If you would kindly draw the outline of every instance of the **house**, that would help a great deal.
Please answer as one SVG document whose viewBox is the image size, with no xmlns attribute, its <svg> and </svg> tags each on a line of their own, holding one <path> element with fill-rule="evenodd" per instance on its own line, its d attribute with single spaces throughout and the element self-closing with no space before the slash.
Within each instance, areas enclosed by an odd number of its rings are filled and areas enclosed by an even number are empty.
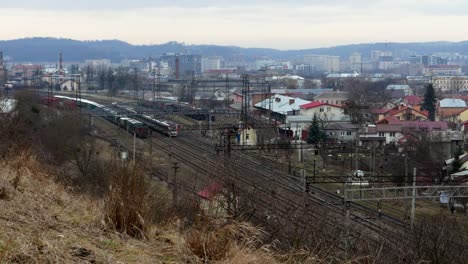
<svg viewBox="0 0 468 264">
<path fill-rule="evenodd" d="M 305 139 L 307 136 L 307 131 L 313 119 L 315 114 L 320 121 L 324 125 L 328 125 L 332 123 L 350 123 L 350 117 L 344 113 L 343 109 L 339 106 L 318 102 L 311 102 L 307 104 L 301 105 L 300 115 L 288 116 L 285 121 L 286 126 L 290 129 L 292 134 L 299 139 Z"/>
<path fill-rule="evenodd" d="M 410 121 L 412 121 L 427 120 L 428 116 L 428 112 L 426 111 L 421 111 L 417 109 L 420 107 L 414 107 L 416 108 L 405 106 L 400 106 L 396 109 L 392 109 L 388 114 L 388 116 L 395 117 L 399 120 Z"/>
<path fill-rule="evenodd" d="M 200 191 L 197 194 L 200 199 L 200 208 L 207 214 L 215 217 L 224 215 L 226 211 L 225 210 L 225 198 L 222 194 L 223 188 L 222 183 L 214 182 L 206 186 Z"/>
<path fill-rule="evenodd" d="M 446 98 L 440 101 L 439 102 L 438 112 L 437 114 L 439 120 L 450 121 L 458 121 L 459 115 L 467 109 L 467 106 L 465 101 L 461 99 L 450 98 Z"/>
<path fill-rule="evenodd" d="M 405 137 L 409 137 L 421 133 L 430 133 L 433 137 L 434 141 L 443 142 L 448 142 L 460 140 L 459 136 L 451 133 L 448 131 L 448 126 L 446 122 L 434 121 L 406 121 L 400 120 L 394 117 L 388 117 L 373 125 L 369 125 L 365 129 L 359 133 L 360 144 L 363 145 L 370 142 L 376 142 L 379 144 L 387 144 L 391 143 L 398 144 L 405 140 Z"/>
<path fill-rule="evenodd" d="M 319 119 L 326 122 L 341 122 L 349 120 L 349 116 L 345 115 L 343 108 L 340 106 L 328 103 L 314 102 L 316 101 L 305 104 L 300 105 L 300 115 L 305 116 L 311 116 L 311 117 L 315 116 Z"/>
<path fill-rule="evenodd" d="M 376 145 L 374 144 L 380 145 L 384 145 L 386 141 L 386 139 L 384 135 L 378 133 L 377 130 L 377 126 L 375 125 L 367 125 L 365 128 L 358 132 L 359 138 L 359 145 L 361 146 Z"/>
<path fill-rule="evenodd" d="M 402 100 L 402 102 L 409 106 L 419 106 L 421 105 L 423 100 L 422 97 L 413 95 L 408 95 L 410 96 L 405 96 Z"/>
<path fill-rule="evenodd" d="M 243 95 L 239 92 L 233 92 L 233 93 L 229 95 L 230 100 L 231 100 L 235 103 L 241 103 L 243 99 Z"/>
<path fill-rule="evenodd" d="M 272 96 L 274 96 L 274 94 L 267 92 L 253 92 L 252 94 L 251 92 L 252 104 L 254 105 L 263 101 L 271 97 Z"/>
<path fill-rule="evenodd" d="M 390 92 L 395 91 L 402 91 L 404 95 L 403 97 L 406 96 L 413 95 L 413 91 L 410 87 L 409 85 L 403 84 L 402 85 L 396 84 L 391 84 L 386 87 L 386 91 Z"/>
<path fill-rule="evenodd" d="M 317 89 L 271 89 L 271 93 L 276 94 L 291 96 L 302 97 L 300 98 L 311 97 L 316 96 L 326 92 L 331 92 L 334 90 L 330 88 L 319 88 Z"/>
<path fill-rule="evenodd" d="M 258 142 L 257 141 L 258 139 L 256 130 L 250 127 L 246 127 L 248 128 L 242 129 L 240 130 L 236 137 L 236 140 L 239 145 L 257 145 Z"/>
<path fill-rule="evenodd" d="M 378 124 L 376 125 L 368 125 L 363 132 L 362 130 L 359 135 L 360 145 L 375 144 L 382 145 L 392 143 L 396 143 L 401 137 L 403 128 L 402 124 Z"/>
<path fill-rule="evenodd" d="M 384 119 L 389 117 L 393 117 L 399 120 L 405 121 L 428 120 L 428 111 L 420 111 L 420 106 L 416 106 L 412 107 L 401 104 L 396 107 L 392 109 L 375 109 L 371 111 L 374 117 L 374 120 L 377 122 Z"/>
<path fill-rule="evenodd" d="M 350 96 L 349 92 L 342 92 L 335 91 L 331 92 L 326 92 L 316 96 L 313 101 L 315 101 L 323 103 L 335 104 L 333 105 L 343 106 L 346 100 L 348 100 Z"/>
<path fill-rule="evenodd" d="M 220 89 L 218 89 L 214 91 L 200 91 L 195 93 L 194 99 L 197 100 L 211 100 L 222 101 L 226 100 L 226 93 Z"/>
<path fill-rule="evenodd" d="M 290 83 L 291 82 L 296 84 L 296 88 L 301 88 L 305 85 L 304 84 L 305 79 L 303 77 L 296 75 L 292 75 L 288 74 L 286 75 L 278 78 L 281 79 L 281 80 L 286 83 Z M 275 77 L 277 78 L 279 77 Z M 273 78 L 274 80 L 274 77 Z"/>
<path fill-rule="evenodd" d="M 462 123 L 463 124 L 468 123 L 467 120 L 468 122 L 468 109 L 466 109 L 462 111 L 457 115 L 457 118 L 458 122 Z"/>
<path fill-rule="evenodd" d="M 264 113 L 272 113 L 274 118 L 277 120 L 285 120 L 286 116 L 290 116 L 299 115 L 300 111 L 300 106 L 311 102 L 299 98 L 286 96 L 277 94 L 275 95 L 254 105 L 256 108 Z"/>
<path fill-rule="evenodd" d="M 348 123 L 332 123 L 332 124 L 325 125 L 324 130 L 327 135 L 327 141 L 337 143 L 351 142 L 356 140 L 357 139 L 357 135 L 359 128 L 359 126 L 354 124 Z"/>
</svg>

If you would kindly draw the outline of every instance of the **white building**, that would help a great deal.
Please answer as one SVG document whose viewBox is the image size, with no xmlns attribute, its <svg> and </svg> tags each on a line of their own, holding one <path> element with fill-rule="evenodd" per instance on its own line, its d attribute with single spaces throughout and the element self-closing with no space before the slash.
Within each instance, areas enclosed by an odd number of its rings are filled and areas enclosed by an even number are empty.
<svg viewBox="0 0 468 264">
<path fill-rule="evenodd" d="M 371 60 L 380 60 L 381 57 L 389 57 L 393 55 L 391 51 L 386 51 L 372 50 L 371 53 Z"/>
<path fill-rule="evenodd" d="M 345 121 L 347 116 L 344 112 L 343 108 L 339 106 L 331 104 L 319 102 L 311 102 L 307 104 L 302 104 L 300 107 L 300 115 L 305 116 L 315 116 L 321 120 L 328 122 L 334 122 Z"/>
<path fill-rule="evenodd" d="M 454 76 L 462 75 L 462 69 L 460 66 L 456 65 L 430 65 L 424 68 L 423 69 L 423 74 L 427 76 L 436 75 L 446 75 L 451 76 L 456 75 Z"/>
<path fill-rule="evenodd" d="M 206 57 L 202 58 L 201 63 L 201 68 L 202 72 L 206 72 L 210 70 L 217 70 L 221 68 L 222 60 L 222 58 L 218 56 L 213 56 L 211 57 Z"/>
<path fill-rule="evenodd" d="M 330 72 L 340 72 L 341 70 L 341 65 L 340 58 L 339 56 L 319 55 L 307 55 L 303 57 L 306 64 L 314 65 L 315 70 L 319 71 Z"/>
<path fill-rule="evenodd" d="M 270 111 L 284 116 L 293 115 L 298 115 L 301 109 L 301 105 L 310 103 L 310 101 L 303 100 L 303 99 L 275 94 L 274 96 L 258 103 L 254 105 L 257 108 Z"/>
<path fill-rule="evenodd" d="M 265 59 L 263 60 L 259 60 L 255 61 L 255 62 L 252 68 L 255 70 L 258 70 L 264 68 L 269 68 L 270 66 L 277 65 L 277 62 L 273 60 Z"/>
<path fill-rule="evenodd" d="M 348 60 L 348 64 L 349 70 L 354 71 L 361 72 L 361 69 L 362 57 L 360 53 L 353 53 L 349 56 Z"/>
<path fill-rule="evenodd" d="M 397 84 L 391 84 L 386 87 L 387 92 L 388 91 L 403 90 L 403 91 L 406 97 L 407 96 L 413 95 L 413 91 L 410 87 L 410 86 L 405 84 L 401 85 Z"/>
<path fill-rule="evenodd" d="M 468 76 L 436 76 L 432 79 L 433 81 L 434 89 L 444 92 L 451 92 L 468 91 Z"/>
<path fill-rule="evenodd" d="M 301 105 L 300 110 L 300 115 L 291 116 L 287 116 L 286 121 L 286 126 L 290 128 L 296 137 L 300 139 L 302 136 L 302 131 L 307 130 L 311 124 L 315 115 L 325 125 L 332 123 L 339 123 L 343 122 L 345 123 L 350 121 L 349 116 L 344 114 L 344 112 L 342 108 L 338 106 L 319 102 L 312 102 L 307 104 Z"/>
</svg>

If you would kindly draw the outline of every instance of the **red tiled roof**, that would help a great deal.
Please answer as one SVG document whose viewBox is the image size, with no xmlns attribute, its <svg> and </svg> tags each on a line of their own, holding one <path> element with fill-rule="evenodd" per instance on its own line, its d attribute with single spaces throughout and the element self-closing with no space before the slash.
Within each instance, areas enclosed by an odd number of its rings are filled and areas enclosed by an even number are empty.
<svg viewBox="0 0 468 264">
<path fill-rule="evenodd" d="M 381 124 L 377 125 L 377 132 L 401 132 L 402 130 L 402 124 Z"/>
<path fill-rule="evenodd" d="M 222 185 L 219 183 L 215 182 L 213 183 L 212 183 L 208 186 L 204 188 L 204 189 L 197 193 L 201 198 L 205 199 L 210 200 L 215 196 L 222 191 Z"/>
<path fill-rule="evenodd" d="M 330 106 L 339 108 L 343 108 L 340 106 L 326 103 L 318 102 L 309 102 L 311 103 L 304 104 L 299 107 L 303 109 L 307 109 L 323 106 Z"/>
<path fill-rule="evenodd" d="M 373 109 L 370 111 L 374 114 L 384 114 L 390 111 L 390 109 L 386 109 L 383 108 L 379 109 Z"/>
<path fill-rule="evenodd" d="M 439 121 L 403 121 L 402 124 L 404 129 L 414 129 L 416 130 L 424 128 L 425 129 L 429 132 L 430 132 L 437 129 L 443 131 L 447 130 L 448 126 L 447 122 Z"/>
<path fill-rule="evenodd" d="M 408 109 L 410 109 L 415 112 L 419 113 L 427 117 L 428 117 L 428 112 L 426 111 L 419 111 L 413 108 L 409 107 L 405 107 L 401 109 L 392 109 L 389 114 L 391 116 L 393 116 L 399 113 Z"/>
<path fill-rule="evenodd" d="M 422 102 L 422 98 L 418 96 L 414 96 L 415 95 L 411 96 L 407 96 L 402 100 L 408 104 L 412 105 L 412 106 L 416 105 L 420 105 Z"/>
<path fill-rule="evenodd" d="M 392 124 L 400 124 L 403 122 L 397 118 L 393 116 L 389 116 L 376 122 L 376 124 L 385 124 L 383 123 Z"/>
</svg>

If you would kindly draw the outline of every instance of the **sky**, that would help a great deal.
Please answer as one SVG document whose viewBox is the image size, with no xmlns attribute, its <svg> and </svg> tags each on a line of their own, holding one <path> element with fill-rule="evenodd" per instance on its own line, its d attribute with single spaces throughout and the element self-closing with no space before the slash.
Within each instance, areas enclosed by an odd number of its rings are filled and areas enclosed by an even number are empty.
<svg viewBox="0 0 468 264">
<path fill-rule="evenodd" d="M 0 0 L 0 40 L 30 37 L 58 37 L 85 40 L 119 39 L 134 44 L 159 44 L 171 41 L 183 42 L 187 44 L 210 44 L 283 49 L 301 49 L 336 46 L 346 44 L 384 42 L 462 41 L 468 39 L 468 0 L 460 0 L 439 1 L 433 0 L 300 0 L 296 1 L 260 0 L 200 0 L 196 1 L 182 0 L 165 1 L 159 0 L 40 0 Z"/>
</svg>

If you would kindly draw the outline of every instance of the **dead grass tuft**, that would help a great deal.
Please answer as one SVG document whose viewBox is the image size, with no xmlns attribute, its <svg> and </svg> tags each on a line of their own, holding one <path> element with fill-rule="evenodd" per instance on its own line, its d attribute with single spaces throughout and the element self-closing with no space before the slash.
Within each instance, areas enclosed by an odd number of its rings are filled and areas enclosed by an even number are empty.
<svg viewBox="0 0 468 264">
<path fill-rule="evenodd" d="M 9 182 L 5 181 L 4 179 L 0 179 L 0 200 L 8 200 L 10 198 L 11 192 L 11 188 Z"/>
<path fill-rule="evenodd" d="M 146 238 L 149 225 L 148 221 L 150 210 L 148 199 L 148 184 L 141 170 L 136 167 L 125 164 L 120 164 L 115 161 L 111 161 L 107 167 L 108 169 L 107 173 L 111 174 L 111 184 L 107 196 L 104 201 L 104 222 L 113 229 L 121 233 L 124 233 L 132 237 L 139 238 Z"/>
<path fill-rule="evenodd" d="M 259 229 L 247 223 L 236 222 L 224 223 L 216 222 L 205 217 L 201 217 L 196 222 L 193 228 L 187 231 L 184 236 L 184 240 L 187 250 L 194 255 L 201 261 L 206 262 L 219 261 L 227 259 L 230 256 L 236 255 L 238 251 L 246 249 L 253 250 L 257 249 L 262 243 L 263 232 Z"/>
</svg>

